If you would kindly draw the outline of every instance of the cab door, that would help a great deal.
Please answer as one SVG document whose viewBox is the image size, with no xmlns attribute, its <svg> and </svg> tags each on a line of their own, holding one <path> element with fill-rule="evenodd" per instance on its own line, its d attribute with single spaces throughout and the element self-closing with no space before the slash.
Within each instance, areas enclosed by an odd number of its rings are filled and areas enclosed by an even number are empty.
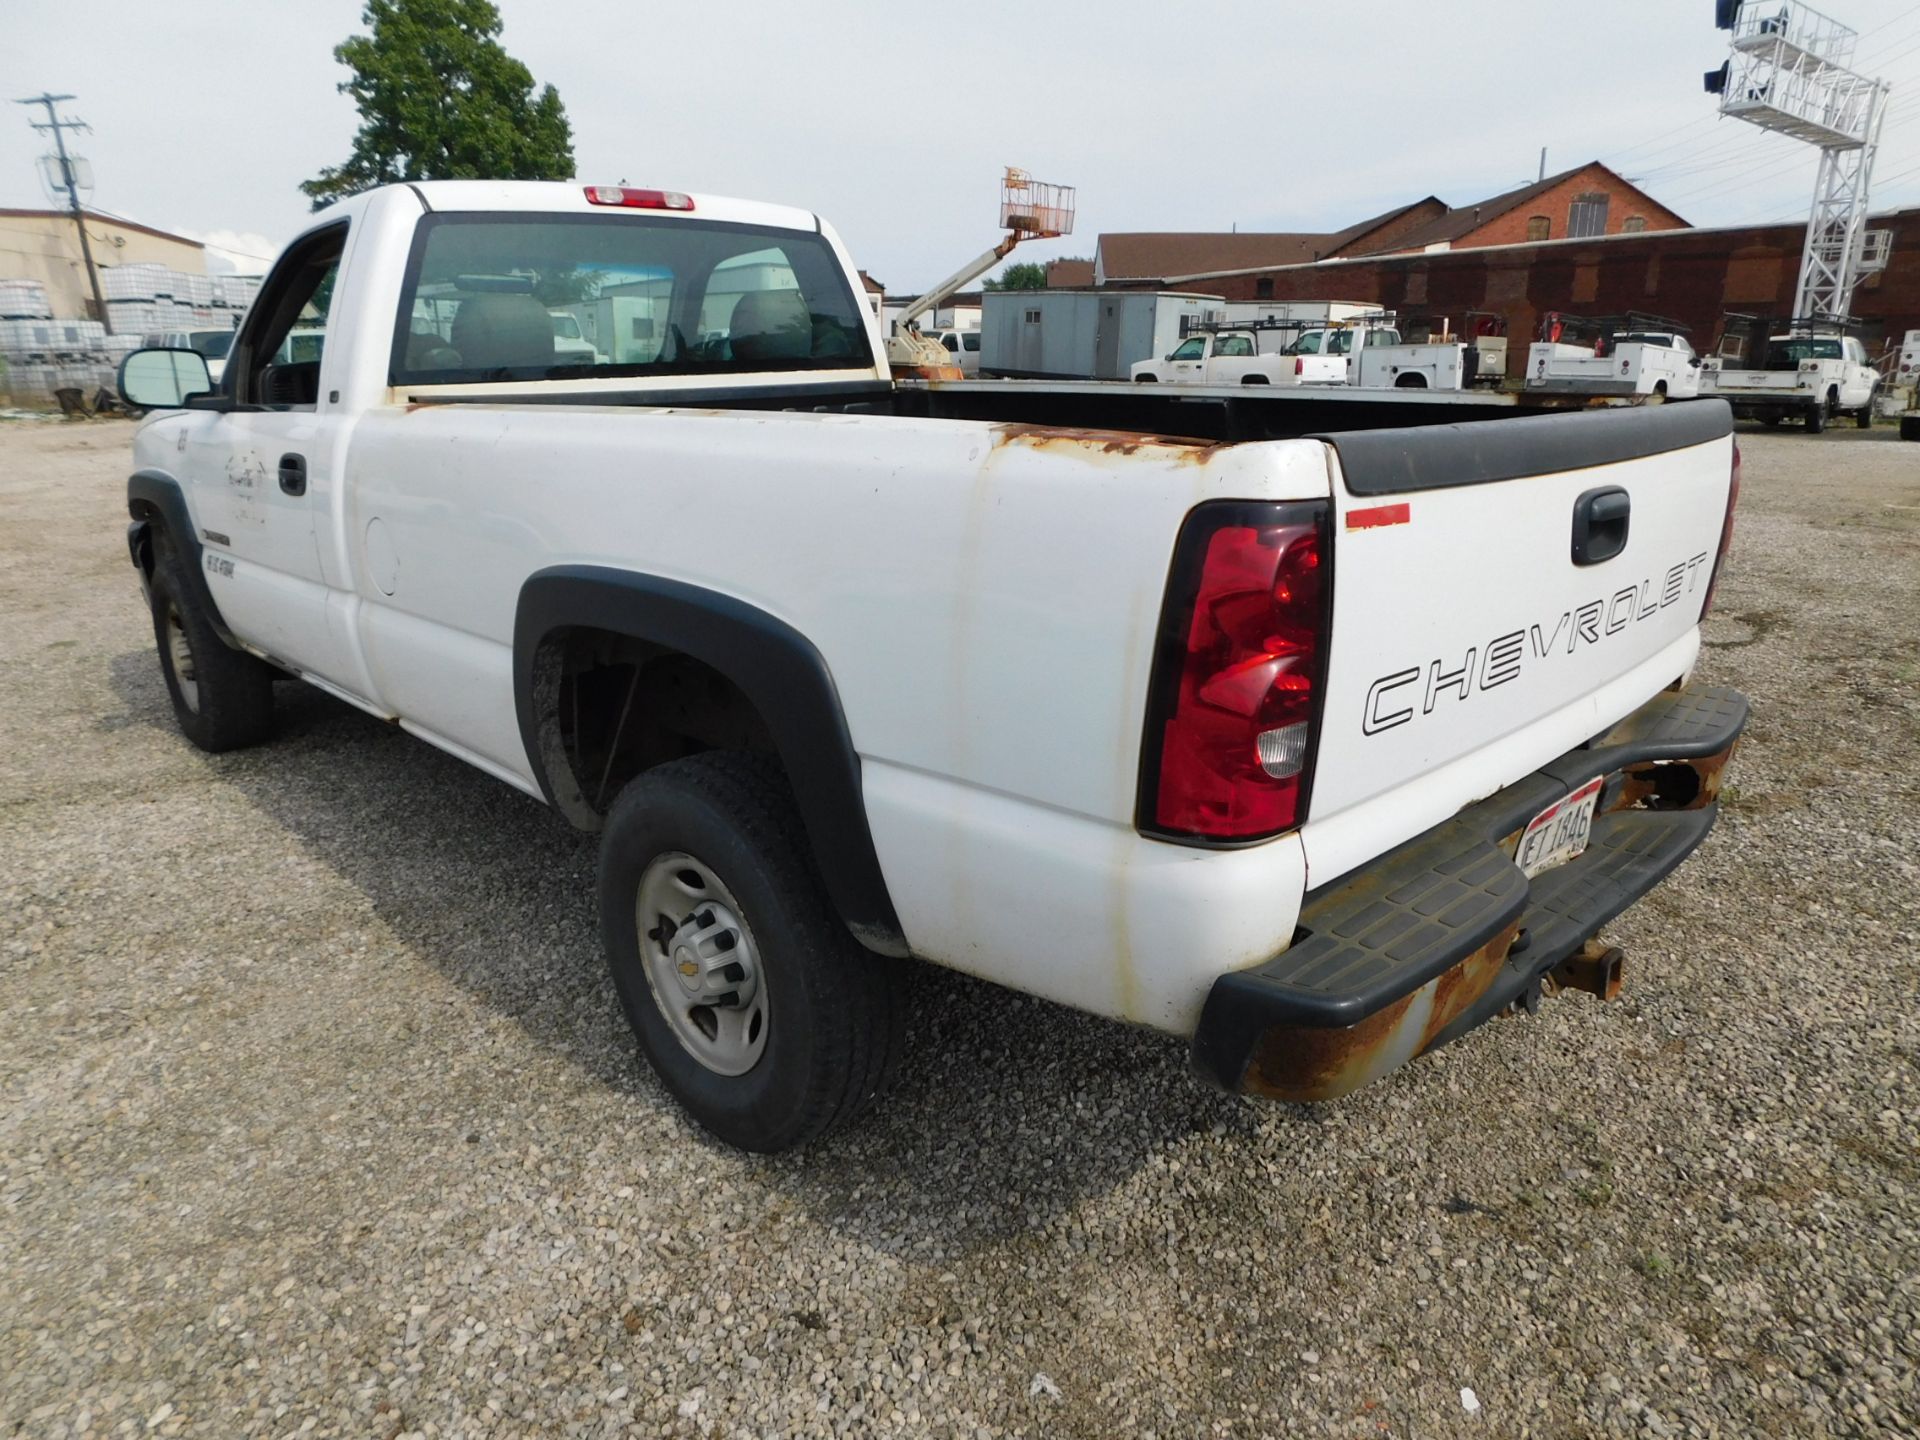
<svg viewBox="0 0 1920 1440">
<path fill-rule="evenodd" d="M 1173 382 L 1198 384 L 1204 382 L 1208 340 L 1208 336 L 1193 336 L 1182 342 L 1169 356 L 1169 368 Z"/>
<path fill-rule="evenodd" d="M 342 424 L 337 405 L 329 402 L 326 332 L 333 289 L 348 239 L 348 224 L 340 221 L 303 237 L 276 263 L 231 350 L 219 408 L 196 414 L 183 439 L 184 474 L 200 535 L 209 588 L 224 620 L 237 637 L 301 673 L 331 680 L 347 675 L 340 640 L 329 625 L 317 519 L 326 512 Z"/>
</svg>

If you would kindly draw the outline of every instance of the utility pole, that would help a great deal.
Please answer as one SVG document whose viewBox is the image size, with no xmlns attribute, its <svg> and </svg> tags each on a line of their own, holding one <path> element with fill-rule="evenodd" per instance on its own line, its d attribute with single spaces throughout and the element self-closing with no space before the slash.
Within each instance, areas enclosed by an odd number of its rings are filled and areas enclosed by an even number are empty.
<svg viewBox="0 0 1920 1440">
<path fill-rule="evenodd" d="M 91 131 L 83 121 L 60 119 L 55 108 L 57 103 L 74 99 L 72 95 L 44 93 L 40 96 L 15 101 L 23 105 L 42 105 L 46 108 L 47 120 L 30 122 L 36 130 L 52 133 L 58 154 L 61 178 L 65 184 L 94 301 L 96 316 L 110 334 L 111 323 L 102 292 L 98 272 L 92 256 L 75 173 L 64 143 L 64 131 Z"/>
</svg>

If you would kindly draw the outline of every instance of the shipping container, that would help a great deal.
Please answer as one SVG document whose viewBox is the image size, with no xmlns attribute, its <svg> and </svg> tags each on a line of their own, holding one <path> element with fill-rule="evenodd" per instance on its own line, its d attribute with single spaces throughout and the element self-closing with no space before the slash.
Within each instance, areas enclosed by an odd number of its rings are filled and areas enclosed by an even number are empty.
<svg viewBox="0 0 1920 1440">
<path fill-rule="evenodd" d="M 992 291 L 984 295 L 980 375 L 997 377 L 1127 380 L 1133 363 L 1170 352 L 1179 342 L 1184 326 L 1194 324 L 1208 309 L 1222 306 L 1221 297 L 1185 292 L 1090 290 Z"/>
</svg>

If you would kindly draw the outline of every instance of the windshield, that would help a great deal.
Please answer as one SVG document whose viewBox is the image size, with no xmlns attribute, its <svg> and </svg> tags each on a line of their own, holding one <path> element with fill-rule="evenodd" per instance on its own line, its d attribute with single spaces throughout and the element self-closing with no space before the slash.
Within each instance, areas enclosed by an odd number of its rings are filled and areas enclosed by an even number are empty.
<svg viewBox="0 0 1920 1440">
<path fill-rule="evenodd" d="M 417 233 L 392 354 L 393 383 L 439 383 L 871 368 L 874 363 L 862 315 L 831 246 L 818 234 L 686 219 L 633 216 L 546 216 L 443 213 L 422 218 Z M 557 349 L 555 340 L 591 340 L 591 349 Z"/>
<path fill-rule="evenodd" d="M 1771 342 L 1765 368 L 1771 370 L 1794 370 L 1805 360 L 1837 360 L 1842 358 L 1841 342 L 1837 339 L 1808 337 Z"/>
<path fill-rule="evenodd" d="M 233 330 L 192 331 L 188 336 L 189 348 L 210 359 L 224 358 L 230 350 L 234 336 Z"/>
</svg>

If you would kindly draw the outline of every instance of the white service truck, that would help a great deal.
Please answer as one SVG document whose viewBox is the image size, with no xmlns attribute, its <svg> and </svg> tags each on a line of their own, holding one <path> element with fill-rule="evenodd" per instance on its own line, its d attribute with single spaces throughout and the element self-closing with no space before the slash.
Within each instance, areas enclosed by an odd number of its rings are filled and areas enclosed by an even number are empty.
<svg viewBox="0 0 1920 1440">
<path fill-rule="evenodd" d="M 1635 323 L 1633 316 L 1621 321 L 1591 321 L 1550 313 L 1543 324 L 1543 337 L 1529 347 L 1525 385 L 1527 389 L 1602 395 L 1638 395 L 1662 400 L 1694 398 L 1700 391 L 1702 361 L 1680 328 Z"/>
<path fill-rule="evenodd" d="M 911 956 L 1186 1039 L 1197 1073 L 1226 1090 L 1318 1101 L 1343 1094 L 1557 987 L 1613 993 L 1620 959 L 1596 934 L 1706 838 L 1745 700 L 1694 678 L 1702 622 L 1729 545 L 1740 462 L 1721 404 L 1289 435 L 1290 403 L 1252 417 L 1134 388 L 896 385 L 852 262 L 832 229 L 802 209 L 629 186 L 453 181 L 380 187 L 315 215 L 273 265 L 216 388 L 197 354 L 143 349 L 122 363 L 122 392 L 153 413 L 134 435 L 127 538 L 177 725 L 208 752 L 268 739 L 276 684 L 292 676 L 444 750 L 599 836 L 598 909 L 606 962 L 643 1054 L 691 1116 L 730 1143 L 763 1151 L 797 1145 L 860 1111 L 884 1086 L 898 1054 Z M 555 280 L 654 290 L 653 322 L 589 365 L 559 351 L 546 304 Z M 446 333 L 415 325 L 423 286 L 452 308 Z M 311 359 L 281 359 L 294 323 L 325 332 Z M 1177 414 L 1187 438 L 1138 427 Z"/>
<path fill-rule="evenodd" d="M 1851 415 L 1859 429 L 1870 428 L 1882 380 L 1857 336 L 1811 327 L 1769 335 L 1760 364 L 1752 367 L 1733 360 L 1708 361 L 1703 370 L 1699 393 L 1728 401 L 1736 418 L 1755 418 L 1771 425 L 1798 418 L 1809 432 L 1820 433 L 1838 416 Z"/>
<path fill-rule="evenodd" d="M 1129 367 L 1133 382 L 1202 385 L 1263 385 L 1292 383 L 1293 364 L 1286 354 L 1286 345 L 1300 334 L 1298 326 L 1280 325 L 1208 330 L 1186 336 L 1166 357 L 1138 362 Z"/>
</svg>

